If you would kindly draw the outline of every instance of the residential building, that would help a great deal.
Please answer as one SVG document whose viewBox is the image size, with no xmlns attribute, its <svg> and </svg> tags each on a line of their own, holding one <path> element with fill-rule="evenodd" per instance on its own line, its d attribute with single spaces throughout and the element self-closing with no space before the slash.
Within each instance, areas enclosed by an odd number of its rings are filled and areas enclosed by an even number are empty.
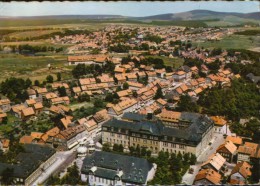
<svg viewBox="0 0 260 186">
<path fill-rule="evenodd" d="M 242 161 L 243 162 L 239 162 L 234 168 L 231 173 L 230 178 L 230 182 L 233 183 L 241 183 L 242 181 L 242 184 L 246 184 L 247 182 L 247 180 L 251 175 L 252 174 L 250 170 L 252 166 L 246 162 Z"/>
<path fill-rule="evenodd" d="M 9 112 L 11 109 L 11 103 L 9 99 L 1 99 L 0 102 L 0 109 L 4 112 Z"/>
<path fill-rule="evenodd" d="M 75 125 L 77 126 L 70 127 L 64 130 L 59 132 L 56 136 L 53 137 L 53 147 L 59 150 L 67 150 L 72 148 L 77 145 L 80 141 L 82 141 L 87 137 L 87 133 L 86 129 L 84 125 Z"/>
<path fill-rule="evenodd" d="M 109 106 L 108 110 L 108 114 L 112 115 L 113 116 L 118 117 L 122 115 L 123 113 L 133 111 L 137 108 L 138 108 L 138 103 L 136 99 L 127 99 L 123 101 L 122 101 L 117 104 Z"/>
<path fill-rule="evenodd" d="M 108 56 L 102 55 L 87 55 L 85 56 L 68 56 L 68 61 L 69 65 L 86 64 L 105 64 L 108 60 Z"/>
<path fill-rule="evenodd" d="M 194 185 L 217 185 L 221 184 L 221 174 L 220 174 L 214 170 L 212 169 L 203 169 L 201 170 L 200 170 L 196 176 L 194 181 Z"/>
<path fill-rule="evenodd" d="M 4 153 L 8 151 L 9 150 L 10 140 L 8 139 L 2 138 L 4 139 L 0 139 L 0 148 Z"/>
<path fill-rule="evenodd" d="M 204 169 L 209 169 L 209 168 L 214 170 L 220 173 L 224 173 L 226 169 L 226 164 L 225 166 L 226 159 L 218 153 L 214 153 L 216 154 L 213 154 L 209 157 L 207 161 L 202 164 L 201 167 Z"/>
<path fill-rule="evenodd" d="M 7 114 L 2 112 L 0 109 L 0 125 L 2 122 L 3 124 L 5 120 L 6 121 L 5 119 L 7 119 Z"/>
<path fill-rule="evenodd" d="M 219 116 L 212 116 L 211 118 L 214 122 L 214 126 L 216 134 L 217 133 L 225 134 L 227 131 L 226 132 L 227 128 L 227 122 L 223 117 Z"/>
<path fill-rule="evenodd" d="M 227 162 L 232 163 L 233 161 L 233 159 L 236 153 L 237 147 L 230 141 L 226 141 L 225 143 L 221 145 L 217 148 L 216 152 L 222 155 L 227 161 Z"/>
<path fill-rule="evenodd" d="M 227 136 L 226 139 L 226 141 L 230 141 L 235 145 L 238 147 L 243 144 L 243 139 L 241 137 L 237 136 Z"/>
<path fill-rule="evenodd" d="M 37 94 L 35 90 L 33 89 L 28 89 L 27 92 L 29 96 L 29 99 L 36 99 L 37 98 Z"/>
<path fill-rule="evenodd" d="M 246 161 L 246 162 L 250 162 L 251 158 L 260 158 L 260 153 L 259 144 L 249 142 L 245 142 L 245 144 L 240 146 L 239 145 L 238 151 L 237 162 Z"/>
<path fill-rule="evenodd" d="M 30 117 L 35 116 L 35 112 L 33 108 L 31 107 L 26 108 L 22 109 L 21 114 L 22 121 L 23 120 L 28 120 Z"/>
</svg>

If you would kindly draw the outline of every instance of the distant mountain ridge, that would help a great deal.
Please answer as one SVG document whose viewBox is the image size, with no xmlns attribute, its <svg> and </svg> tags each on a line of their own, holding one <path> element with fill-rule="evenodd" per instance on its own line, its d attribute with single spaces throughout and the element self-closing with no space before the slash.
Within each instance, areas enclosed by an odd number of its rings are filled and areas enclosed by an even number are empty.
<svg viewBox="0 0 260 186">
<path fill-rule="evenodd" d="M 133 19 L 142 20 L 168 20 L 166 21 L 175 20 L 195 20 L 212 19 L 222 19 L 227 16 L 233 16 L 241 18 L 250 19 L 260 20 L 260 12 L 245 13 L 227 12 L 218 12 L 206 10 L 193 10 L 188 12 L 176 13 L 162 14 L 150 16 L 142 17 L 137 17 Z"/>
<path fill-rule="evenodd" d="M 114 19 L 123 18 L 127 18 L 126 16 L 116 15 L 48 15 L 44 16 L 0 16 L 0 18 L 17 19 L 49 19 Z"/>
<path fill-rule="evenodd" d="M 260 20 L 260 12 L 245 13 L 229 12 L 219 12 L 207 10 L 194 10 L 185 12 L 177 13 L 171 13 L 155 15 L 150 16 L 138 17 L 131 16 L 113 15 L 58 15 L 36 16 L 19 16 L 15 17 L 9 16 L 0 16 L 0 19 L 119 19 L 138 20 L 142 21 L 149 20 L 163 20 L 167 21 L 178 20 L 195 20 L 216 19 L 222 19 L 227 16 L 233 16 L 241 18 L 248 19 Z"/>
</svg>

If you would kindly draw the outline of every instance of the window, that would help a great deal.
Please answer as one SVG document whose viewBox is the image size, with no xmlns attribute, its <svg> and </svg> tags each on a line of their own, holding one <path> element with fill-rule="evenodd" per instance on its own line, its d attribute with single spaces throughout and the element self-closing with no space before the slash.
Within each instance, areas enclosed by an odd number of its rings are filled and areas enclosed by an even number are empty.
<svg viewBox="0 0 260 186">
<path fill-rule="evenodd" d="M 116 135 L 119 137 L 117 138 L 121 138 L 121 135 L 120 134 Z"/>
<path fill-rule="evenodd" d="M 147 138 L 147 135 L 143 135 L 143 138 Z"/>
<path fill-rule="evenodd" d="M 113 138 L 115 136 L 114 133 L 110 133 Z"/>
<path fill-rule="evenodd" d="M 149 139 L 153 139 L 153 136 L 149 136 Z"/>
<path fill-rule="evenodd" d="M 135 133 L 132 133 L 132 136 L 135 136 Z"/>
<path fill-rule="evenodd" d="M 167 147 L 167 145 L 168 147 L 167 142 L 163 142 L 163 146 Z"/>
<path fill-rule="evenodd" d="M 146 143 L 147 143 L 147 140 L 144 139 L 143 142 Z"/>
<path fill-rule="evenodd" d="M 154 137 L 155 140 L 158 140 L 158 137 Z"/>
<path fill-rule="evenodd" d="M 172 149 L 173 148 L 176 148 L 176 144 L 171 144 Z"/>
<path fill-rule="evenodd" d="M 180 150 L 181 149 L 184 149 L 186 147 L 183 145 L 179 145 Z"/>
</svg>

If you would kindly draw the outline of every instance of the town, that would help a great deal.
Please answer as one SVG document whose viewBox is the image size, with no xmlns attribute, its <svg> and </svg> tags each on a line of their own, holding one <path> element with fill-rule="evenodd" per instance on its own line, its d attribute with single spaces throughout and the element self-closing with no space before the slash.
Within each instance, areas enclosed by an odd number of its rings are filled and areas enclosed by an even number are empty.
<svg viewBox="0 0 260 186">
<path fill-rule="evenodd" d="M 6 78 L 0 85 L 0 184 L 9 185 L 61 185 L 65 184 L 74 185 L 78 184 L 87 185 L 174 185 L 178 184 L 197 185 L 210 185 L 229 184 L 233 185 L 260 184 L 260 114 L 260 77 L 259 52 L 237 49 L 209 48 L 200 45 L 205 42 L 218 42 L 237 33 L 247 32 L 247 28 L 166 26 L 130 26 L 126 24 L 111 24 L 95 31 L 75 29 L 64 35 L 54 33 L 47 36 L 51 43 L 59 46 L 68 45 L 64 67 L 70 69 L 68 78 L 58 71 L 54 63 L 46 65 L 46 78 L 42 80 L 33 80 L 29 77 L 25 78 L 13 77 Z M 34 46 L 26 45 L 15 48 L 5 45 L 2 50 L 7 53 L 28 55 L 36 50 Z"/>
</svg>

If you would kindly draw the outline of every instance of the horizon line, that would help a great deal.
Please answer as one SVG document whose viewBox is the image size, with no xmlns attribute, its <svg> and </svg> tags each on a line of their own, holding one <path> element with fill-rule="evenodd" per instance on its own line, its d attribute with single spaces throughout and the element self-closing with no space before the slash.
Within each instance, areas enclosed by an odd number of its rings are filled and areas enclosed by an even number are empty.
<svg viewBox="0 0 260 186">
<path fill-rule="evenodd" d="M 14 18 L 25 17 L 40 17 L 57 16 L 77 16 L 92 15 L 109 16 L 114 16 L 131 17 L 137 18 L 140 17 L 147 17 L 159 15 L 172 14 L 178 14 L 187 12 L 198 11 L 207 11 L 211 12 L 228 13 L 235 13 L 242 14 L 259 13 L 255 11 L 251 12 L 243 13 L 244 12 L 224 11 L 215 11 L 207 9 L 194 9 L 192 10 L 186 11 L 175 13 L 166 13 L 156 14 L 144 16 L 129 16 L 118 14 L 57 14 L 41 15 L 26 15 L 22 16 L 4 15 L 0 15 L 0 17 L 10 17 Z"/>
</svg>

